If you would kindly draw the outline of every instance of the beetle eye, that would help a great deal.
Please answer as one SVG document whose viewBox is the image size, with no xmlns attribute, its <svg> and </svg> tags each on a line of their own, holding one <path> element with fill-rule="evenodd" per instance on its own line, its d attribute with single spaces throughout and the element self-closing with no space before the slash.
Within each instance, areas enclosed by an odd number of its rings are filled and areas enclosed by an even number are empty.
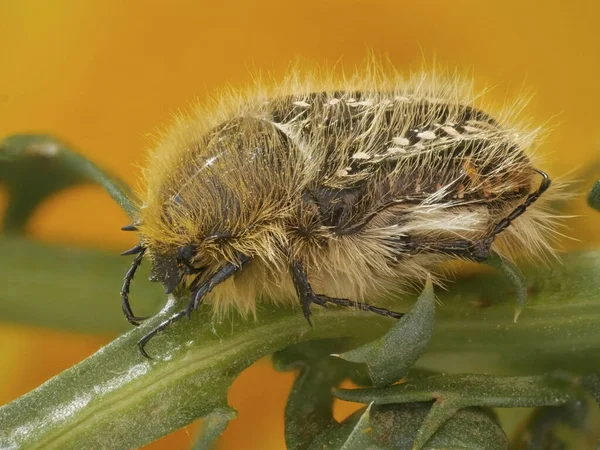
<svg viewBox="0 0 600 450">
<path fill-rule="evenodd" d="M 196 246 L 192 244 L 187 245 L 179 248 L 178 251 L 178 259 L 188 262 L 192 260 L 196 254 L 197 250 Z"/>
</svg>

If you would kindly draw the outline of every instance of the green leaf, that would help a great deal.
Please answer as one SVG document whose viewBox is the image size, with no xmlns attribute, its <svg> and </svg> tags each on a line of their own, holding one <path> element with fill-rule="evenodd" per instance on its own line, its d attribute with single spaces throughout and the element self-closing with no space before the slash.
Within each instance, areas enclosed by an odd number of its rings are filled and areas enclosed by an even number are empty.
<svg viewBox="0 0 600 450">
<path fill-rule="evenodd" d="M 484 262 L 498 270 L 508 278 L 515 290 L 515 294 L 517 305 L 514 315 L 514 322 L 516 323 L 524 307 L 527 300 L 527 281 L 524 275 L 515 264 L 500 255 L 494 251 L 492 251 L 489 258 Z"/>
<path fill-rule="evenodd" d="M 192 450 L 209 450 L 213 448 L 217 440 L 222 434 L 231 420 L 237 418 L 237 412 L 233 409 L 229 407 L 224 407 L 222 408 L 218 408 L 213 411 L 204 418 L 203 427 L 198 438 L 192 448 Z"/>
<path fill-rule="evenodd" d="M 321 313 L 315 311 L 314 317 L 319 319 L 319 325 L 310 330 L 299 311 L 278 308 L 271 311 L 261 311 L 262 324 L 233 315 L 223 323 L 213 323 L 211 306 L 207 305 L 194 315 L 190 322 L 186 319 L 170 327 L 150 342 L 145 349 L 156 359 L 146 360 L 139 354 L 136 343 L 144 335 L 184 305 L 172 299 L 164 310 L 146 323 L 122 336 L 84 361 L 50 380 L 40 387 L 0 409 L 0 448 L 56 449 L 107 448 L 138 448 L 221 408 L 227 408 L 226 400 L 228 388 L 241 371 L 263 356 L 303 340 L 329 338 L 351 333 L 358 327 L 366 327 L 364 340 L 379 337 L 393 321 L 374 316 L 339 310 L 324 321 Z"/>
<path fill-rule="evenodd" d="M 468 408 L 458 412 L 441 426 L 431 437 L 422 449 L 461 449 L 484 450 L 504 450 L 509 448 L 507 437 L 491 411 L 480 408 Z M 373 406 L 371 414 L 372 438 L 375 444 L 384 448 L 407 450 L 419 449 L 418 443 L 415 442 L 424 419 L 428 416 L 431 403 L 410 403 L 402 405 L 387 405 Z"/>
<path fill-rule="evenodd" d="M 343 400 L 365 403 L 373 403 L 377 405 L 416 402 L 435 401 L 417 434 L 413 445 L 415 449 L 421 448 L 445 422 L 460 410 L 473 406 L 500 407 L 526 407 L 548 405 L 560 405 L 575 398 L 572 380 L 559 376 L 503 377 L 490 375 L 459 374 L 455 375 L 441 375 L 418 379 L 409 379 L 404 383 L 385 388 L 372 388 L 351 390 L 334 388 L 334 395 Z"/>
<path fill-rule="evenodd" d="M 417 363 L 417 367 L 447 371 L 450 366 L 455 371 L 474 371 L 503 374 L 538 374 L 567 367 L 570 371 L 584 374 L 597 370 L 597 358 L 600 347 L 599 331 L 600 279 L 597 274 L 600 269 L 600 259 L 595 251 L 564 254 L 561 264 L 556 264 L 550 268 L 531 266 L 524 268 L 529 294 L 527 313 L 515 324 L 511 319 L 511 305 L 506 300 L 512 296 L 511 287 L 496 274 L 483 275 L 479 274 L 450 287 L 448 291 L 439 293 L 443 307 L 438 307 L 435 331 L 427 351 Z"/>
<path fill-rule="evenodd" d="M 433 435 L 427 444 L 421 448 L 428 449 L 457 449 L 490 450 L 503 450 L 508 449 L 508 439 L 491 412 L 480 408 L 469 408 L 459 412 L 442 425 Z M 388 448 L 412 450 L 420 447 L 415 441 L 422 423 L 429 413 L 429 403 L 413 403 L 405 405 L 391 405 L 373 406 L 371 424 L 373 428 L 372 435 L 375 442 Z"/>
<path fill-rule="evenodd" d="M 431 402 L 387 405 L 372 405 L 367 416 L 367 408 L 362 408 L 350 416 L 336 427 L 330 427 L 328 431 L 317 438 L 310 449 L 315 450 L 338 450 L 344 445 L 352 444 L 354 449 L 385 450 L 412 450 L 415 437 L 431 406 Z M 508 439 L 498 423 L 493 412 L 480 408 L 468 408 L 459 412 L 442 425 L 423 448 L 427 450 L 444 449 L 502 450 L 508 449 Z M 367 417 L 369 427 L 365 422 Z"/>
<path fill-rule="evenodd" d="M 370 417 L 371 403 L 362 414 L 359 419 L 353 427 L 351 431 L 345 439 L 340 447 L 340 450 L 361 450 L 367 448 L 371 440 L 367 433 L 370 427 Z"/>
<path fill-rule="evenodd" d="M 593 208 L 599 211 L 600 211 L 600 181 L 597 181 L 590 192 L 588 198 L 588 204 Z"/>
<path fill-rule="evenodd" d="M 428 278 L 425 288 L 415 304 L 406 315 L 402 317 L 394 327 L 381 338 L 356 349 L 344 353 L 339 356 L 348 361 L 367 364 L 371 378 L 376 386 L 386 386 L 404 377 L 412 366 L 424 352 L 432 335 L 435 321 L 435 299 L 431 279 Z"/>
<path fill-rule="evenodd" d="M 0 272 L 2 276 L 2 295 L 0 301 L 0 321 L 35 325 L 85 333 L 114 334 L 129 330 L 132 326 L 124 319 L 120 306 L 119 292 L 123 277 L 131 262 L 118 254 L 86 249 L 73 249 L 12 237 L 0 237 Z M 164 305 L 165 295 L 160 285 L 148 282 L 149 264 L 143 263 L 132 285 L 131 301 L 135 312 L 142 316 L 154 314 Z"/>
<path fill-rule="evenodd" d="M 332 411 L 334 398 L 331 393 L 331 388 L 338 385 L 342 381 L 354 370 L 353 364 L 330 357 L 330 353 L 348 347 L 348 339 L 329 339 L 300 343 L 289 347 L 282 351 L 276 353 L 273 357 L 275 369 L 282 371 L 300 369 L 289 396 L 285 412 L 285 429 L 286 447 L 290 450 L 303 450 L 309 448 L 314 438 L 335 422 Z"/>
<path fill-rule="evenodd" d="M 370 415 L 367 411 L 368 408 L 361 408 L 347 418 L 341 423 L 334 422 L 323 432 L 314 438 L 309 450 L 340 450 L 343 446 L 360 445 L 359 449 L 380 450 L 387 450 L 376 445 L 372 440 L 370 434 L 366 429 L 367 421 Z"/>
<path fill-rule="evenodd" d="M 23 134 L 10 136 L 0 142 L 0 182 L 6 185 L 9 195 L 9 203 L 3 221 L 2 228 L 4 232 L 22 234 L 26 223 L 37 206 L 47 197 L 70 186 L 87 182 L 99 183 L 132 219 L 136 209 L 131 199 L 131 192 L 123 183 L 109 175 L 84 157 L 70 150 L 68 146 L 54 137 L 46 135 Z"/>
</svg>

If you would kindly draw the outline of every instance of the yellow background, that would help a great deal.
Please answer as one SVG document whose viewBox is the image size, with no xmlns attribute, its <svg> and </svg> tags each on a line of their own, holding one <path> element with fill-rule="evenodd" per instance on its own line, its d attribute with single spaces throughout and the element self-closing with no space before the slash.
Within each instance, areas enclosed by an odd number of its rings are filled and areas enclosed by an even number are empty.
<svg viewBox="0 0 600 450">
<path fill-rule="evenodd" d="M 551 159 L 544 167 L 554 176 L 597 160 L 600 137 L 600 33 L 598 29 L 600 2 L 594 0 L 580 1 L 546 0 L 463 1 L 391 0 L 220 1 L 92 0 L 5 0 L 0 2 L 0 136 L 25 131 L 48 132 L 65 138 L 88 157 L 134 184 L 152 131 L 169 120 L 172 113 L 226 83 L 245 83 L 256 69 L 283 73 L 290 63 L 299 59 L 332 65 L 340 59 L 349 65 L 362 61 L 369 50 L 387 54 L 398 68 L 418 68 L 423 59 L 463 70 L 472 70 L 479 86 L 499 86 L 490 94 L 502 100 L 507 92 L 516 93 L 523 87 L 536 93 L 527 113 L 541 123 L 549 120 L 555 128 L 540 151 Z M 4 324 L 0 329 L 0 404 L 11 400 L 95 351 L 112 337 L 90 337 Z M 29 231 L 34 236 L 48 241 L 118 250 L 133 244 L 134 238 L 118 231 L 127 218 L 99 188 L 85 187 L 62 193 L 44 204 L 36 214 Z M 282 412 L 293 375 L 274 373 L 264 361 L 246 372 L 233 386 L 229 402 L 239 410 L 239 418 L 231 424 L 221 441 L 221 449 L 283 449 Z M 570 235 L 582 240 L 570 247 L 588 247 L 600 223 L 597 217 L 583 217 L 572 219 Z M 150 447 L 187 448 L 195 429 L 190 427 Z M 115 280 L 115 305 L 118 309 L 119 280 Z M 580 200 L 578 213 L 587 214 Z M 578 186 L 583 193 L 589 183 Z"/>
</svg>

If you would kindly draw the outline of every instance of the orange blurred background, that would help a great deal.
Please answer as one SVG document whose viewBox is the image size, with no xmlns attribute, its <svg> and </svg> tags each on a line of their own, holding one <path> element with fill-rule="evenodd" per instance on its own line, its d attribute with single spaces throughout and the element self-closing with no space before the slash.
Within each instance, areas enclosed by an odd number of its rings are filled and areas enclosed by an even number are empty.
<svg viewBox="0 0 600 450">
<path fill-rule="evenodd" d="M 423 60 L 474 73 L 478 87 L 499 85 L 489 94 L 503 100 L 507 92 L 517 93 L 523 88 L 536 93 L 527 113 L 541 123 L 549 122 L 555 127 L 539 153 L 550 155 L 544 169 L 554 176 L 598 161 L 600 137 L 600 33 L 598 25 L 600 2 L 591 0 L 530 2 L 519 0 L 489 1 L 311 0 L 292 2 L 265 0 L 250 2 L 221 1 L 91 0 L 24 0 L 0 2 L 0 137 L 19 132 L 47 132 L 65 139 L 89 158 L 135 185 L 149 140 L 148 135 L 196 98 L 201 100 L 222 84 L 244 84 L 256 69 L 281 74 L 298 58 L 310 63 L 355 65 L 363 60 L 369 50 L 387 55 L 399 69 L 419 68 Z M 70 334 L 6 324 L 0 326 L 0 405 L 15 398 L 97 350 L 113 338 Z M 116 252 L 134 244 L 134 238 L 118 230 L 128 219 L 99 187 L 77 187 L 53 197 L 39 209 L 28 231 L 36 238 L 64 244 L 112 249 Z M 265 360 L 245 372 L 234 384 L 229 403 L 240 412 L 220 441 L 220 449 L 284 449 L 282 411 L 294 375 L 275 373 Z M 598 242 L 599 217 L 582 217 L 572 220 L 570 235 L 582 240 L 570 246 L 587 247 Z M 189 448 L 196 430 L 189 427 L 147 448 Z M 578 201 L 579 213 L 584 213 L 583 201 Z M 117 297 L 120 280 L 114 280 Z M 586 191 L 590 186 L 582 184 L 579 191 Z"/>
</svg>

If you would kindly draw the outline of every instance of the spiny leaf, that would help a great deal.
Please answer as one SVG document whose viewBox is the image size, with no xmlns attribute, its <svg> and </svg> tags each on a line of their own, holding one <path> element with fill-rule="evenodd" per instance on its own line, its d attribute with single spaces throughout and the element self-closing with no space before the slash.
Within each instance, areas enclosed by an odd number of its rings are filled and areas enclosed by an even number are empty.
<svg viewBox="0 0 600 450">
<path fill-rule="evenodd" d="M 371 378 L 376 386 L 386 386 L 403 377 L 424 352 L 433 332 L 435 317 L 435 299 L 431 279 L 428 278 L 425 288 L 415 304 L 406 315 L 402 317 L 394 327 L 384 336 L 359 348 L 344 353 L 339 356 L 348 361 L 367 364 Z"/>
<path fill-rule="evenodd" d="M 365 415 L 367 408 L 361 408 L 349 416 L 341 423 L 334 422 L 325 430 L 319 435 L 315 436 L 309 450 L 340 450 L 342 446 L 348 443 L 349 438 L 357 428 L 362 431 L 363 427 L 359 425 Z M 387 450 L 387 448 L 378 446 L 372 441 L 370 433 L 360 433 L 356 437 L 360 437 L 362 449 L 377 450 Z"/>
<path fill-rule="evenodd" d="M 391 321 L 350 311 L 337 311 L 313 329 L 308 327 L 303 316 L 296 310 L 277 308 L 260 312 L 262 322 L 249 321 L 234 315 L 224 323 L 213 323 L 211 306 L 207 305 L 193 315 L 191 321 L 184 320 L 170 327 L 150 342 L 145 349 L 156 359 L 148 360 L 140 356 L 136 343 L 146 333 L 185 305 L 172 299 L 158 315 L 112 342 L 97 353 L 22 397 L 0 408 L 0 448 L 56 449 L 113 448 L 117 442 L 120 448 L 138 448 L 226 405 L 225 401 L 229 387 L 240 372 L 260 358 L 302 340 L 337 337 L 341 334 L 351 334 L 358 326 L 366 326 L 364 341 L 382 336 Z M 315 318 L 324 314 L 315 311 Z"/>
<path fill-rule="evenodd" d="M 285 429 L 286 447 L 290 450 L 303 450 L 309 448 L 314 438 L 335 422 L 332 411 L 334 398 L 331 393 L 331 388 L 338 385 L 342 381 L 355 369 L 352 363 L 330 357 L 331 352 L 341 350 L 348 347 L 349 339 L 330 339 L 299 343 L 273 355 L 274 365 L 277 370 L 284 371 L 300 368 L 300 370 L 288 398 L 285 413 Z"/>
<path fill-rule="evenodd" d="M 23 134 L 10 136 L 0 142 L 0 182 L 6 185 L 9 193 L 9 203 L 3 221 L 3 231 L 22 235 L 26 223 L 37 206 L 47 197 L 70 186 L 87 182 L 93 182 L 101 185 L 130 217 L 135 216 L 135 207 L 131 200 L 130 190 L 120 181 L 109 175 L 87 159 L 69 149 L 67 145 L 55 138 L 47 135 Z"/>
<path fill-rule="evenodd" d="M 338 450 L 351 438 L 359 438 L 359 441 L 349 440 L 356 443 L 355 449 L 384 450 L 412 450 L 415 437 L 431 406 L 431 402 L 387 405 L 372 405 L 369 414 L 369 429 L 358 422 L 365 417 L 366 408 L 362 408 L 335 427 L 331 427 L 315 440 L 310 450 Z M 508 440 L 492 411 L 480 408 L 468 408 L 459 412 L 442 425 L 425 446 L 423 450 L 455 449 L 480 450 L 507 450 Z M 357 430 L 362 430 L 362 433 L 352 434 Z"/>
<path fill-rule="evenodd" d="M 524 307 L 527 300 L 527 281 L 524 275 L 515 264 L 500 255 L 494 251 L 492 251 L 486 263 L 498 270 L 508 278 L 515 290 L 515 296 L 517 303 L 517 307 L 515 308 L 514 321 L 516 323 Z"/>
<path fill-rule="evenodd" d="M 591 207 L 599 211 L 600 211 L 600 181 L 597 181 L 590 192 L 588 198 L 588 202 Z"/>
<path fill-rule="evenodd" d="M 367 433 L 370 427 L 370 421 L 369 417 L 372 404 L 369 405 L 342 444 L 340 448 L 342 450 L 362 450 L 368 447 L 369 441 L 371 440 Z"/>
<path fill-rule="evenodd" d="M 458 412 L 440 427 L 423 447 L 424 450 L 443 449 L 498 450 L 509 449 L 507 437 L 491 411 L 480 408 L 468 408 Z M 412 450 L 420 447 L 416 441 L 424 419 L 428 416 L 431 403 L 416 403 L 372 406 L 370 423 L 372 428 L 371 437 L 375 444 L 384 448 L 391 448 L 399 450 Z"/>
<path fill-rule="evenodd" d="M 591 305 L 600 303 L 600 279 L 597 275 L 600 267 L 600 260 L 594 256 L 595 251 L 564 254 L 563 264 L 556 264 L 550 268 L 532 267 L 526 268 L 525 274 L 531 288 L 527 304 L 527 312 L 515 325 L 510 318 L 510 304 L 505 301 L 512 296 L 510 288 L 497 274 L 479 275 L 464 280 L 439 295 L 444 307 L 438 308 L 436 330 L 426 353 L 417 363 L 419 367 L 426 368 L 463 367 L 468 367 L 473 370 L 503 374 L 538 374 L 566 367 L 570 371 L 583 374 L 598 370 L 597 359 L 600 341 L 588 333 L 599 329 L 600 316 Z"/>
<path fill-rule="evenodd" d="M 222 434 L 229 423 L 229 422 L 237 417 L 237 412 L 233 409 L 229 407 L 222 407 L 214 410 L 205 417 L 203 423 L 203 427 L 197 440 L 191 450 L 209 450 L 213 448 L 217 440 Z"/>
<path fill-rule="evenodd" d="M 488 375 L 458 374 L 454 375 L 441 375 L 418 379 L 410 379 L 401 384 L 386 388 L 373 388 L 349 390 L 334 388 L 334 395 L 343 400 L 365 403 L 372 402 L 377 405 L 426 401 L 435 400 L 415 439 L 414 445 L 416 449 L 421 448 L 442 425 L 459 410 L 472 406 L 503 407 L 524 407 L 548 405 L 559 405 L 573 399 L 575 395 L 570 379 L 553 375 L 528 377 L 504 377 Z"/>
<path fill-rule="evenodd" d="M 335 396 L 343 400 L 364 403 L 373 402 L 377 405 L 382 404 L 415 402 L 435 400 L 439 401 L 453 395 L 463 395 L 459 401 L 464 406 L 517 407 L 526 407 L 546 405 L 558 405 L 574 398 L 575 392 L 573 388 L 576 380 L 561 374 L 555 374 L 539 376 L 511 377 L 481 374 L 445 374 L 421 378 L 409 378 L 405 382 L 384 388 L 342 389 L 337 388 L 333 391 Z"/>
</svg>

